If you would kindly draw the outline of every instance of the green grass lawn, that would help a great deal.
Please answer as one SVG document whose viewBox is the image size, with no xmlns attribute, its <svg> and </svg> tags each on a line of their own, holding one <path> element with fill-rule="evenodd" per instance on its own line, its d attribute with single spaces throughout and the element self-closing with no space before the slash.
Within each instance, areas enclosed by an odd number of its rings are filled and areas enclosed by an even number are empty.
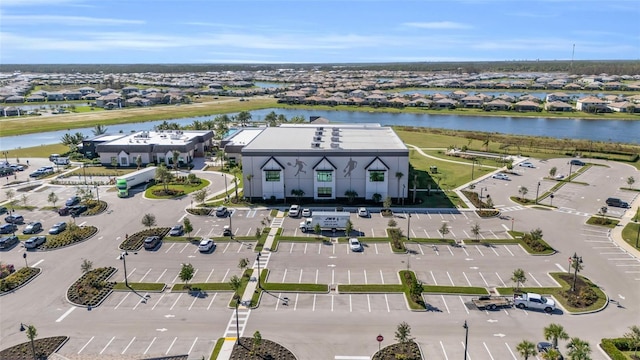
<svg viewBox="0 0 640 360">
<path fill-rule="evenodd" d="M 622 236 L 624 240 L 631 245 L 635 247 L 637 243 L 640 246 L 640 223 L 636 223 L 630 222 L 624 228 L 622 232 Z M 640 248 L 640 247 L 636 247 L 636 248 Z"/>
</svg>

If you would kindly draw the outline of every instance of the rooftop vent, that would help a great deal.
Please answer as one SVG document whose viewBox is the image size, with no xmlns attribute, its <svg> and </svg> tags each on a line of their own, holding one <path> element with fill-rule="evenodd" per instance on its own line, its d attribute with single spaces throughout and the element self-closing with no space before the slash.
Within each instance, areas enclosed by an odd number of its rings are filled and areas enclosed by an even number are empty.
<svg viewBox="0 0 640 360">
<path fill-rule="evenodd" d="M 339 142 L 340 140 L 341 139 L 337 136 L 333 136 L 335 137 L 331 137 L 331 141 L 334 142 Z"/>
<path fill-rule="evenodd" d="M 314 141 L 318 141 L 316 142 L 322 141 L 322 137 L 320 136 L 315 136 L 314 139 Z"/>
<path fill-rule="evenodd" d="M 323 131 L 324 129 L 324 127 L 317 127 L 318 132 L 319 131 Z"/>
<path fill-rule="evenodd" d="M 320 143 L 318 142 L 312 142 L 311 145 L 312 148 L 320 148 Z"/>
<path fill-rule="evenodd" d="M 315 132 L 316 137 L 317 136 L 321 136 L 323 135 L 323 131 L 319 131 L 319 130 Z"/>
<path fill-rule="evenodd" d="M 340 145 L 337 143 L 333 143 L 332 141 L 331 146 L 331 148 L 339 148 Z"/>
</svg>

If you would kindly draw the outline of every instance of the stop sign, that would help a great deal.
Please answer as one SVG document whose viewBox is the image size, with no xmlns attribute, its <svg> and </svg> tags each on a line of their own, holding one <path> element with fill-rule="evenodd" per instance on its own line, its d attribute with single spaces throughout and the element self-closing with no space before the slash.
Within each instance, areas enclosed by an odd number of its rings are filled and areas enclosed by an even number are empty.
<svg viewBox="0 0 640 360">
<path fill-rule="evenodd" d="M 378 342 L 382 342 L 384 339 L 385 338 L 381 335 L 378 335 L 376 339 L 377 339 Z"/>
</svg>

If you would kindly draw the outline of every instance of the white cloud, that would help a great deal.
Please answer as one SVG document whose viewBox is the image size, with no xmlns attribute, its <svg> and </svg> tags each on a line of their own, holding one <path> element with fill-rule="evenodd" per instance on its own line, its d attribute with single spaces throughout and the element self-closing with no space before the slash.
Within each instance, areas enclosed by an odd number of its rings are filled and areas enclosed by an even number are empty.
<svg viewBox="0 0 640 360">
<path fill-rule="evenodd" d="M 3 24 L 14 23 L 18 23 L 32 25 L 45 23 L 66 25 L 71 26 L 76 26 L 99 25 L 103 26 L 110 25 L 126 25 L 135 24 L 133 25 L 145 24 L 145 21 L 139 20 L 116 19 L 112 18 L 101 18 L 78 16 L 46 15 L 9 15 L 3 14 L 2 18 Z"/>
<path fill-rule="evenodd" d="M 441 21 L 439 22 L 411 22 L 405 23 L 402 25 L 409 27 L 428 29 L 469 29 L 473 27 L 466 24 L 456 22 L 446 21 Z"/>
</svg>

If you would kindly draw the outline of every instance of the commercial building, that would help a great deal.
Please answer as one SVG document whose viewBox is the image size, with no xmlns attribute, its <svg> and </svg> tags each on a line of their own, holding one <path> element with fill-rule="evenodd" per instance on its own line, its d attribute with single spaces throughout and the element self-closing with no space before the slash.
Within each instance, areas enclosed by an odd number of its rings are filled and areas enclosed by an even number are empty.
<svg viewBox="0 0 640 360">
<path fill-rule="evenodd" d="M 245 196 L 267 200 L 283 199 L 285 197 L 299 197 L 318 201 L 351 198 L 382 201 L 387 197 L 406 197 L 409 167 L 409 151 L 402 141 L 390 127 L 383 127 L 378 124 L 284 124 L 278 127 L 266 127 L 241 149 Z"/>
</svg>

